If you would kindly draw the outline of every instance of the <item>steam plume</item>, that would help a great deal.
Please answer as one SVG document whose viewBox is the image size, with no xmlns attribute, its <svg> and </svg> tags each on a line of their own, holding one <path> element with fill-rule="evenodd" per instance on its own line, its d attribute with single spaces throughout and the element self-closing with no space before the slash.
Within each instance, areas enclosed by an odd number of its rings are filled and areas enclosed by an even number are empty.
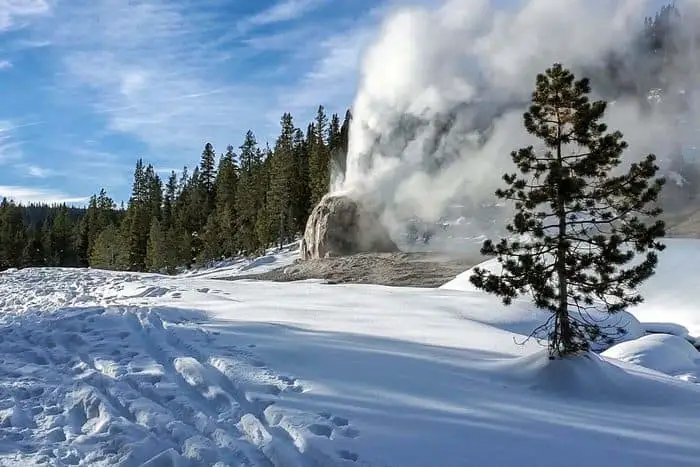
<svg viewBox="0 0 700 467">
<path fill-rule="evenodd" d="M 607 57 L 615 56 L 623 74 L 632 77 L 632 86 L 647 91 L 639 69 L 643 61 L 634 40 L 644 25 L 644 17 L 655 12 L 649 2 L 641 0 L 523 0 L 516 6 L 498 10 L 487 0 L 449 0 L 436 10 L 416 7 L 400 9 L 388 17 L 379 36 L 364 58 L 359 90 L 354 103 L 346 174 L 334 187 L 336 191 L 348 191 L 374 199 L 384 205 L 388 219 L 404 219 L 412 214 L 431 221 L 439 218 L 450 203 L 480 203 L 494 201 L 494 191 L 504 171 L 513 171 L 509 152 L 533 142 L 522 127 L 522 114 L 527 108 L 537 74 L 558 61 L 582 78 L 584 70 L 605 69 Z M 690 93 L 697 70 L 695 49 L 681 64 L 665 71 L 665 80 L 678 91 L 683 92 L 687 125 L 679 125 L 677 111 L 647 113 L 639 100 L 618 92 L 604 119 L 611 129 L 620 129 L 630 145 L 627 158 L 641 157 L 652 151 L 661 157 L 675 149 L 681 141 L 691 141 L 699 110 Z M 694 14 L 698 1 L 679 2 L 684 15 Z M 594 94 L 606 95 L 606 81 L 592 81 Z"/>
</svg>

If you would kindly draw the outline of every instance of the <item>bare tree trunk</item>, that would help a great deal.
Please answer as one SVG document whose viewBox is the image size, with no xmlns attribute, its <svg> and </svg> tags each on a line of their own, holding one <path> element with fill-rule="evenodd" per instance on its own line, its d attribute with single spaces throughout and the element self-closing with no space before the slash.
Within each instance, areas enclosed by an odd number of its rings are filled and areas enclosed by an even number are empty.
<svg viewBox="0 0 700 467">
<path fill-rule="evenodd" d="M 565 202 L 562 190 L 565 173 L 562 155 L 562 144 L 560 139 L 557 146 L 557 162 L 558 180 L 556 214 L 559 221 L 557 241 L 558 246 L 555 261 L 555 268 L 558 284 L 558 305 L 554 327 L 550 341 L 550 356 L 557 355 L 561 356 L 570 353 L 574 347 L 573 337 L 568 308 L 568 280 L 566 268 L 566 235 L 567 231 Z M 561 138 L 562 128 L 562 123 L 558 114 L 557 138 Z"/>
</svg>

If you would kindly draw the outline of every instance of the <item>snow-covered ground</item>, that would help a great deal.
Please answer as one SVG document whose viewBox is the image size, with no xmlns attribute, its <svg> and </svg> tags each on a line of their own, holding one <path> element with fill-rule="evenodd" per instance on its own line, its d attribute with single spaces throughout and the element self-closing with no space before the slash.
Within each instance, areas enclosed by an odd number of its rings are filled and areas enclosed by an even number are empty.
<svg viewBox="0 0 700 467">
<path fill-rule="evenodd" d="M 544 316 L 522 300 L 507 308 L 480 292 L 459 290 L 461 277 L 444 290 L 325 284 L 320 281 L 281 283 L 212 280 L 214 270 L 175 277 L 65 269 L 33 269 L 0 273 L 0 465 L 247 466 L 379 466 L 383 467 L 482 466 L 694 466 L 700 464 L 700 386 L 693 384 L 697 359 L 683 332 L 700 335 L 700 320 L 694 300 L 700 275 L 700 242 L 670 241 L 657 276 L 645 288 L 649 300 L 631 316 L 623 316 L 629 340 L 602 353 L 565 361 L 547 361 L 540 344 L 525 338 Z M 681 336 L 641 337 L 647 327 Z M 261 272 L 251 264 L 239 274 Z"/>
<path fill-rule="evenodd" d="M 264 255 L 254 258 L 247 258 L 243 257 L 215 262 L 207 266 L 186 271 L 180 274 L 181 277 L 204 278 L 210 279 L 237 276 L 241 276 L 251 274 L 259 274 L 291 264 L 299 258 L 299 248 L 300 242 L 296 241 L 281 248 L 273 248 L 268 250 Z"/>
</svg>

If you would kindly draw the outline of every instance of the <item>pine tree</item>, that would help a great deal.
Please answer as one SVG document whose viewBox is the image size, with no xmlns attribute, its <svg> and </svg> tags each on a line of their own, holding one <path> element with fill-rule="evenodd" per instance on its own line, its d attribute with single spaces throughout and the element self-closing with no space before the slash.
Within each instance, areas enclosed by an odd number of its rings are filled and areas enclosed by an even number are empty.
<svg viewBox="0 0 700 467">
<path fill-rule="evenodd" d="M 181 239 L 186 236 L 174 226 L 171 226 L 166 232 L 165 238 L 166 242 L 166 272 L 169 274 L 174 274 L 179 266 L 183 265 L 188 258 L 182 254 L 181 243 L 182 245 Z"/>
<path fill-rule="evenodd" d="M 127 253 L 122 247 L 122 242 L 119 231 L 115 225 L 110 224 L 103 230 L 100 233 L 96 239 L 90 254 L 90 263 L 91 267 L 100 269 L 115 270 L 123 269 L 127 261 Z"/>
<path fill-rule="evenodd" d="M 331 120 L 329 131 L 329 149 L 332 155 L 336 151 L 340 150 L 342 145 L 341 132 L 341 126 L 338 114 L 333 113 Z"/>
<path fill-rule="evenodd" d="M 144 201 L 146 205 L 146 208 L 151 218 L 156 218 L 160 220 L 162 219 L 163 189 L 162 181 L 155 171 L 152 165 L 149 164 L 145 173 L 146 197 Z"/>
<path fill-rule="evenodd" d="M 236 221 L 238 236 L 237 244 L 247 253 L 252 253 L 259 248 L 258 238 L 256 226 L 260 223 L 259 218 L 263 212 L 267 185 L 264 181 L 264 170 L 263 157 L 253 132 L 249 131 L 245 134 L 245 139 L 240 148 L 240 174 L 235 198 Z"/>
<path fill-rule="evenodd" d="M 93 243 L 99 233 L 97 230 L 97 217 L 98 213 L 97 196 L 94 195 L 90 197 L 87 210 L 84 217 L 81 219 L 78 238 L 76 248 L 78 256 L 79 262 L 83 267 L 89 264 L 89 256 L 91 249 Z"/>
<path fill-rule="evenodd" d="M 223 256 L 223 250 L 221 240 L 220 242 L 221 234 L 220 227 L 216 213 L 211 213 L 203 230 L 202 237 L 203 248 L 198 259 L 198 263 L 204 264 L 209 260 L 220 260 Z"/>
<path fill-rule="evenodd" d="M 215 187 L 217 173 L 216 172 L 216 156 L 213 145 L 207 142 L 202 153 L 199 169 L 199 184 L 197 188 L 199 193 L 198 198 L 201 211 L 201 217 L 199 220 L 199 230 L 203 230 L 211 214 L 215 211 L 216 205 L 216 185 Z"/>
<path fill-rule="evenodd" d="M 23 258 L 23 266 L 28 267 L 40 267 L 46 265 L 46 257 L 44 251 L 44 246 L 42 240 L 41 230 L 34 226 L 29 226 L 26 236 L 26 242 L 22 256 Z"/>
<path fill-rule="evenodd" d="M 352 121 L 352 115 L 350 109 L 346 113 L 343 123 L 340 129 L 339 144 L 339 148 L 333 156 L 332 167 L 332 172 L 336 174 L 340 179 L 344 178 L 347 168 L 347 156 L 349 148 L 349 134 Z"/>
<path fill-rule="evenodd" d="M 166 184 L 163 202 L 163 220 L 162 225 L 167 230 L 171 228 L 175 221 L 176 207 L 178 191 L 178 186 L 177 175 L 175 171 L 171 171 L 171 173 Z"/>
<path fill-rule="evenodd" d="M 526 131 L 543 141 L 544 148 L 540 153 L 531 146 L 513 152 L 511 156 L 520 173 L 503 175 L 506 187 L 497 191 L 497 197 L 514 203 L 516 214 L 506 230 L 517 237 L 495 243 L 487 239 L 482 248 L 483 255 L 497 255 L 504 271 L 498 276 L 478 267 L 470 281 L 477 287 L 501 297 L 506 306 L 521 293 L 530 292 L 537 307 L 553 312 L 551 319 L 536 331 L 547 330 L 550 357 L 567 355 L 588 349 L 590 341 L 609 341 L 619 329 L 605 329 L 588 317 L 592 308 L 614 313 L 641 302 L 643 298 L 636 291 L 637 286 L 652 275 L 658 260 L 656 252 L 664 248 L 656 239 L 664 235 L 664 222 L 655 219 L 662 213 L 654 204 L 664 184 L 663 179 L 654 179 L 658 169 L 654 155 L 649 155 L 640 162 L 631 164 L 626 172 L 620 169 L 622 154 L 627 147 L 620 132 L 608 132 L 605 124 L 600 121 L 606 109 L 605 101 L 589 102 L 590 85 L 587 78 L 576 81 L 574 75 L 557 63 L 537 77 L 530 110 L 523 115 Z M 635 256 L 645 254 L 642 260 L 633 263 Z"/>
<path fill-rule="evenodd" d="M 311 192 L 309 168 L 309 152 L 307 142 L 301 129 L 296 129 L 294 136 L 294 155 L 295 171 L 294 176 L 295 180 L 293 210 L 293 218 L 297 221 L 294 230 L 300 233 L 304 231 L 309 216 L 312 208 L 311 199 Z"/>
<path fill-rule="evenodd" d="M 330 186 L 330 151 L 328 146 L 329 132 L 328 121 L 326 116 L 324 107 L 320 106 L 318 110 L 314 127 L 314 136 L 311 140 L 310 149 L 310 161 L 311 202 L 314 207 L 328 191 Z"/>
<path fill-rule="evenodd" d="M 153 217 L 151 223 L 148 240 L 146 256 L 146 269 L 151 272 L 162 272 L 165 270 L 168 263 L 166 237 L 160 222 L 157 217 Z"/>
<path fill-rule="evenodd" d="M 0 204 L 0 269 L 5 269 L 13 267 L 19 267 L 22 259 L 26 242 L 26 236 L 25 227 L 21 211 L 17 205 L 12 200 L 11 202 L 4 198 Z"/>
<path fill-rule="evenodd" d="M 266 213 L 269 217 L 269 224 L 272 230 L 276 235 L 280 246 L 292 238 L 297 222 L 293 217 L 294 211 L 294 198 L 296 185 L 298 178 L 296 172 L 298 167 L 295 163 L 295 129 L 291 114 L 285 113 L 281 120 L 281 134 L 276 141 L 275 148 L 270 160 L 270 186 Z"/>
<path fill-rule="evenodd" d="M 121 231 L 128 253 L 128 269 L 134 271 L 144 271 L 146 267 L 146 252 L 153 207 L 150 198 L 154 175 L 152 167 L 144 168 L 143 161 L 138 159 L 134 175 L 134 181 L 126 215 Z"/>
<path fill-rule="evenodd" d="M 237 228 L 236 198 L 238 189 L 238 170 L 236 162 L 236 157 L 232 146 L 228 146 L 227 151 L 222 157 L 220 161 L 215 184 L 216 198 L 216 235 L 210 241 L 214 241 L 218 244 L 217 255 L 231 256 L 238 251 L 236 234 Z M 208 251 L 213 251 L 210 245 Z"/>
<path fill-rule="evenodd" d="M 48 263 L 52 266 L 67 266 L 71 267 L 77 265 L 77 256 L 74 250 L 73 229 L 72 221 L 68 214 L 67 206 L 63 205 L 59 210 L 48 231 L 48 236 L 47 240 L 48 248 Z"/>
</svg>

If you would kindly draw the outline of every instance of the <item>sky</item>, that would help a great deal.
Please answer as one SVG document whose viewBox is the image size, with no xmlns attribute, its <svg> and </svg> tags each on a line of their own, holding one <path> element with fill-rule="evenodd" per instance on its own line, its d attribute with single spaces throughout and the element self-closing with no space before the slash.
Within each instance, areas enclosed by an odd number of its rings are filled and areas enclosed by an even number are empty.
<svg viewBox="0 0 700 467">
<path fill-rule="evenodd" d="M 229 144 L 239 147 L 248 128 L 254 131 L 262 144 L 275 141 L 282 112 L 291 112 L 298 127 L 305 128 L 321 103 L 331 113 L 343 114 L 352 104 L 363 52 L 372 41 L 384 17 L 395 8 L 409 4 L 440 4 L 441 0 L 0 0 L 0 194 L 24 203 L 37 202 L 85 204 L 89 196 L 104 187 L 117 202 L 128 199 L 136 159 L 152 163 L 165 179 L 170 171 L 197 164 L 205 142 L 211 142 L 221 154 Z M 521 0 L 492 0 L 497 4 L 511 6 Z"/>
<path fill-rule="evenodd" d="M 274 142 L 282 112 L 292 112 L 299 127 L 305 128 L 320 104 L 341 116 L 352 103 L 362 52 L 370 43 L 384 15 L 397 5 L 432 2 L 423 0 L 0 0 L 0 194 L 26 203 L 39 201 L 84 204 L 89 196 L 104 187 L 117 202 L 128 198 L 136 159 L 143 158 L 166 177 L 171 170 L 196 165 L 205 142 L 212 142 L 219 154 L 230 144 L 238 148 L 247 129 L 253 130 L 261 143 Z"/>
</svg>

